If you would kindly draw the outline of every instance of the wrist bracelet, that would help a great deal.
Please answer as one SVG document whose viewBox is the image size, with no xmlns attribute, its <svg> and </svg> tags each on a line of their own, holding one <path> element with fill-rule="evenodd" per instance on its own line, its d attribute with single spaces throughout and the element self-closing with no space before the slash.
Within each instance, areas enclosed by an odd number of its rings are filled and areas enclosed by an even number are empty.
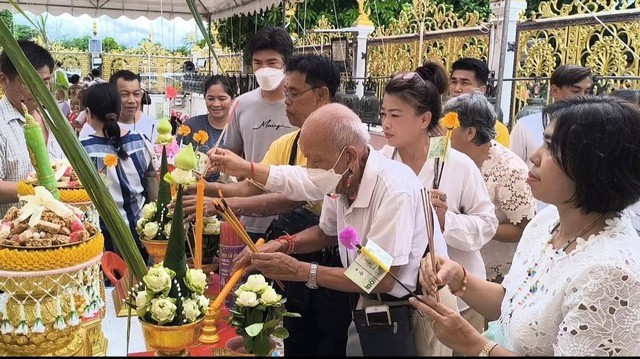
<svg viewBox="0 0 640 359">
<path fill-rule="evenodd" d="M 255 175 L 255 168 L 254 163 L 255 162 L 251 161 L 251 175 L 250 179 L 254 179 Z"/>
</svg>

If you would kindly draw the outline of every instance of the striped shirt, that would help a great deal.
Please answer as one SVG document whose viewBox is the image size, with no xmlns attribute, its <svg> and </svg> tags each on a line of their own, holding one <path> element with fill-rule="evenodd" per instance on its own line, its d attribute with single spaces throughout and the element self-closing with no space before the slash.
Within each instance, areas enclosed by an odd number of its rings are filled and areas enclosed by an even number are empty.
<svg viewBox="0 0 640 359">
<path fill-rule="evenodd" d="M 81 139 L 82 144 L 99 172 L 104 173 L 108 179 L 108 189 L 114 200 L 120 213 L 127 223 L 134 234 L 137 221 L 140 217 L 142 208 L 145 202 L 146 196 L 143 177 L 149 166 L 153 165 L 152 150 L 151 144 L 139 133 L 131 131 L 122 137 L 122 146 L 129 155 L 128 159 L 119 159 L 117 166 L 106 168 L 104 164 L 104 157 L 108 154 L 118 154 L 108 138 L 92 136 Z"/>
<path fill-rule="evenodd" d="M 14 107 L 13 107 L 6 96 L 0 100 L 0 181 L 17 182 L 26 179 L 28 175 L 35 171 L 29 156 L 23 129 L 25 122 L 23 114 Z M 55 139 L 53 134 L 49 131 L 47 145 L 49 156 L 53 159 L 65 159 L 64 153 Z M 0 204 L 0 217 L 3 217 L 10 208 L 18 205 L 17 201 L 13 203 L 4 203 Z"/>
</svg>

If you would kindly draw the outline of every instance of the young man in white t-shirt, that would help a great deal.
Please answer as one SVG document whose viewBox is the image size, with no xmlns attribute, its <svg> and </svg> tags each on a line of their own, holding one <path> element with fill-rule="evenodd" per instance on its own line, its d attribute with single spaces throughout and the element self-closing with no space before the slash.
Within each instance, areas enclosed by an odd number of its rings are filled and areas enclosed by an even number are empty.
<svg viewBox="0 0 640 359">
<path fill-rule="evenodd" d="M 121 128 L 137 132 L 143 135 L 153 143 L 157 134 L 157 121 L 152 117 L 146 114 L 141 111 L 141 104 L 145 93 L 141 86 L 139 76 L 128 70 L 120 70 L 112 75 L 109 82 L 116 85 L 122 101 L 122 108 L 118 121 Z M 79 135 L 79 138 L 85 138 L 91 135 L 95 132 L 88 123 L 85 123 Z"/>
<path fill-rule="evenodd" d="M 277 27 L 267 27 L 258 31 L 251 39 L 248 46 L 256 79 L 260 87 L 242 95 L 237 98 L 235 108 L 231 110 L 228 127 L 223 146 L 250 161 L 258 163 L 262 161 L 272 142 L 288 133 L 292 132 L 297 129 L 290 124 L 286 112 L 284 89 L 284 70 L 287 60 L 293 54 L 293 43 L 290 36 L 284 29 Z M 242 217 L 249 235 L 255 239 L 263 236 L 270 224 L 277 216 L 267 217 Z M 206 196 L 218 196 L 215 186 L 208 186 Z"/>
</svg>

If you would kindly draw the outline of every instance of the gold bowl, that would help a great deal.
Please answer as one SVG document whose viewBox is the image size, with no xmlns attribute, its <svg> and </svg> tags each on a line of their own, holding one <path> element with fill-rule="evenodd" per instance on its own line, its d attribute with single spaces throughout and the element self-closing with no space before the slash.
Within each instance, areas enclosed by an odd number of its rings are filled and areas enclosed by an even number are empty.
<svg viewBox="0 0 640 359">
<path fill-rule="evenodd" d="M 156 356 L 184 356 L 188 355 L 187 348 L 197 342 L 199 336 L 202 328 L 203 319 L 188 324 L 177 326 L 161 326 L 152 324 L 140 319 L 144 338 L 147 346 L 154 349 Z"/>
<path fill-rule="evenodd" d="M 154 263 L 158 264 L 164 261 L 165 256 L 168 244 L 168 240 L 153 240 L 145 239 L 142 235 L 139 239 L 144 246 L 148 254 L 154 259 Z"/>
</svg>

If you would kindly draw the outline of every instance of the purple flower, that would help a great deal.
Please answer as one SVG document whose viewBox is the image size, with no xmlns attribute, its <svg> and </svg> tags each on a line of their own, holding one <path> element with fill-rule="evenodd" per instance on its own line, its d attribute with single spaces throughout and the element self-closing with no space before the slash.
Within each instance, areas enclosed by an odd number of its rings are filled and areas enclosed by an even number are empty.
<svg viewBox="0 0 640 359">
<path fill-rule="evenodd" d="M 340 242 L 348 249 L 355 249 L 360 243 L 360 239 L 356 230 L 352 227 L 347 227 L 340 232 L 338 237 Z"/>
</svg>

